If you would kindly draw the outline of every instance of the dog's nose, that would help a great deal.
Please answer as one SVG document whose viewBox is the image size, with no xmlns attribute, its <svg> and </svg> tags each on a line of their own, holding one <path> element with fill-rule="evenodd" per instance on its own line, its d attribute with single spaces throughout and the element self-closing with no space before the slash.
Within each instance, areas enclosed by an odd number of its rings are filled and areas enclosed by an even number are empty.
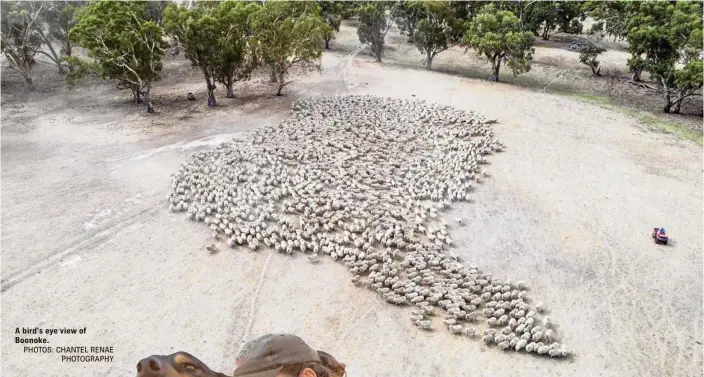
<svg viewBox="0 0 704 377">
<path fill-rule="evenodd" d="M 165 369 L 162 363 L 158 358 L 153 357 L 149 357 L 139 361 L 137 365 L 137 377 L 161 377 L 165 376 Z"/>
</svg>

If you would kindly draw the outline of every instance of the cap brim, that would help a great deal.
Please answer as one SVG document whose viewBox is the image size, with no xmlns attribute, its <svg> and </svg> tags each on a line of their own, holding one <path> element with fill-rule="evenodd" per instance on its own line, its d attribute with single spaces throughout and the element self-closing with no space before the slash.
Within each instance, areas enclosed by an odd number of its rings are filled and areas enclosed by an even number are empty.
<svg viewBox="0 0 704 377">
<path fill-rule="evenodd" d="M 237 374 L 236 369 L 232 376 L 234 377 L 276 377 L 281 371 L 281 370 L 285 367 L 282 366 L 262 371 L 255 372 L 243 374 Z"/>
</svg>

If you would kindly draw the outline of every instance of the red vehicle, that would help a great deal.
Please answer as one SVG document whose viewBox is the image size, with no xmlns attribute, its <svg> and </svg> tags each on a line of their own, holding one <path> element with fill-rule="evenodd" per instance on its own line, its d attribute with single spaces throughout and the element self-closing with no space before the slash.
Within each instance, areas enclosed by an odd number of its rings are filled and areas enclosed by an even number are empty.
<svg viewBox="0 0 704 377">
<path fill-rule="evenodd" d="M 666 233 L 664 228 L 654 228 L 652 234 L 652 238 L 654 239 L 655 243 L 664 244 L 666 245 L 668 242 L 668 237 Z"/>
</svg>

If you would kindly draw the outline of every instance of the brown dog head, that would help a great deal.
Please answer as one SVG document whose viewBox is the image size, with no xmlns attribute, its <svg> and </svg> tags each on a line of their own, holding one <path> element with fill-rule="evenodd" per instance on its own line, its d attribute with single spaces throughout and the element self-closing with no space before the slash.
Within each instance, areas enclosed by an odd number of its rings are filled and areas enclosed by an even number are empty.
<svg viewBox="0 0 704 377">
<path fill-rule="evenodd" d="M 213 371 L 200 360 L 186 352 L 181 351 L 170 355 L 153 355 L 139 361 L 137 365 L 137 373 L 136 377 L 229 377 L 227 375 Z"/>
</svg>

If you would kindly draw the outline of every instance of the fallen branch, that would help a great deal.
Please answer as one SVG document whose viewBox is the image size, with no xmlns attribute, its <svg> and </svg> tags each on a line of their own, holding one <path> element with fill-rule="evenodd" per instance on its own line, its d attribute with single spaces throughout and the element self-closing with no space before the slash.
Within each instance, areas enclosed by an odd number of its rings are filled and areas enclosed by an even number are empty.
<svg viewBox="0 0 704 377">
<path fill-rule="evenodd" d="M 646 89 L 657 91 L 661 91 L 660 89 L 644 83 L 640 82 L 636 82 L 632 80 L 627 80 L 626 82 L 632 85 L 633 85 Z"/>
</svg>

